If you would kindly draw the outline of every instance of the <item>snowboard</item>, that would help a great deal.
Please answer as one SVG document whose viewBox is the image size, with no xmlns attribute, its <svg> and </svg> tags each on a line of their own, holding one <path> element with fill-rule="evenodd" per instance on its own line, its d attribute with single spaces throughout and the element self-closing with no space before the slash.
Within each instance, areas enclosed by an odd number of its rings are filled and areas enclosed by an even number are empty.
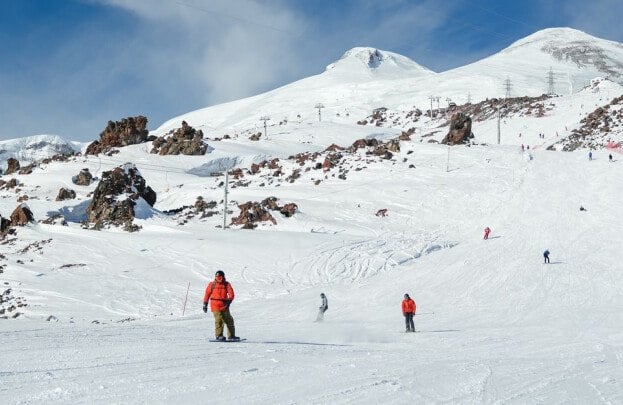
<svg viewBox="0 0 623 405">
<path fill-rule="evenodd" d="M 233 343 L 245 341 L 247 340 L 246 338 L 242 338 L 238 340 L 224 340 L 210 339 L 209 342 L 227 343 Z"/>
</svg>

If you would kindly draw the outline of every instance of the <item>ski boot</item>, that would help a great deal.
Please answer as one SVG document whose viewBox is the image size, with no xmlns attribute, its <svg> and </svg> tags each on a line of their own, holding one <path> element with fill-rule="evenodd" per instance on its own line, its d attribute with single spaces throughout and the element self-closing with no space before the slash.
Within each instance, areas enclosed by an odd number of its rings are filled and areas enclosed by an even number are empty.
<svg viewBox="0 0 623 405">
<path fill-rule="evenodd" d="M 227 339 L 222 335 L 218 336 L 216 336 L 216 340 L 219 341 L 224 341 Z"/>
<path fill-rule="evenodd" d="M 234 336 L 230 336 L 232 337 L 228 337 L 227 340 L 230 341 L 240 341 L 240 337 Z"/>
</svg>

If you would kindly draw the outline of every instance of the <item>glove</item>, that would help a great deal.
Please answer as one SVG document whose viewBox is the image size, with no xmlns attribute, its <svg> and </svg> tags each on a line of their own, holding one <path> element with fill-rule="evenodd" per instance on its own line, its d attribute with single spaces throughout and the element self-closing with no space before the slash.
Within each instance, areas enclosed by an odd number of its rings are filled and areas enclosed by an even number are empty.
<svg viewBox="0 0 623 405">
<path fill-rule="evenodd" d="M 207 313 L 207 304 L 204 304 L 203 307 L 203 312 L 206 313 Z"/>
</svg>

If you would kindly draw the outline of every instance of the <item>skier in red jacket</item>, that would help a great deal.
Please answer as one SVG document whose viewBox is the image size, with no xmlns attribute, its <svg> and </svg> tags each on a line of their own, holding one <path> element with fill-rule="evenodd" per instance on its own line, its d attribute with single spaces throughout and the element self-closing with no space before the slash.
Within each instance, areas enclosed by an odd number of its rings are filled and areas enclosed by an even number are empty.
<svg viewBox="0 0 623 405">
<path fill-rule="evenodd" d="M 492 230 L 488 227 L 487 226 L 484 230 L 484 237 L 483 239 L 487 240 L 491 231 Z"/>
<path fill-rule="evenodd" d="M 410 298 L 409 294 L 404 294 L 404 299 L 402 302 L 402 311 L 405 318 L 406 328 L 406 332 L 415 332 L 413 318 L 415 314 L 416 310 L 416 304 L 414 300 Z"/>
</svg>

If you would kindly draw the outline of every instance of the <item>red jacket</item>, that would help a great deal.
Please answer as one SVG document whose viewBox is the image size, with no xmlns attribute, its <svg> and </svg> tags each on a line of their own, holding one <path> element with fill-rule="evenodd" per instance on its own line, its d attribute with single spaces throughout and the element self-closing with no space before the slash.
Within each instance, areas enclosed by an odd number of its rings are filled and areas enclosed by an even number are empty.
<svg viewBox="0 0 623 405">
<path fill-rule="evenodd" d="M 416 304 L 414 300 L 410 298 L 402 300 L 402 309 L 403 315 L 408 314 L 406 313 L 411 313 L 415 314 L 416 310 Z"/>
<path fill-rule="evenodd" d="M 206 288 L 203 303 L 207 304 L 210 299 L 210 307 L 212 312 L 221 312 L 228 308 L 230 303 L 234 298 L 234 291 L 230 283 L 226 281 L 220 283 L 216 281 L 211 281 Z"/>
</svg>

